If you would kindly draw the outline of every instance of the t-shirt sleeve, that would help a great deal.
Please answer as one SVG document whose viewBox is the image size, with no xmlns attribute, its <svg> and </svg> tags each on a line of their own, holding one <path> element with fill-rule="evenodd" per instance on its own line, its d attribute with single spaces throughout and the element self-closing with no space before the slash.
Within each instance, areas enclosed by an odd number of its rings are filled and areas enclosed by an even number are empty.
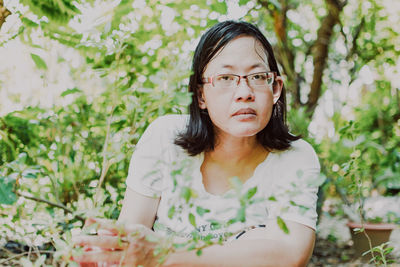
<svg viewBox="0 0 400 267">
<path fill-rule="evenodd" d="M 278 172 L 279 181 L 275 183 L 272 194 L 269 199 L 269 217 L 274 218 L 281 217 L 284 221 L 287 220 L 297 222 L 307 226 L 313 229 L 316 229 L 317 214 L 316 209 L 318 187 L 322 184 L 323 179 L 320 175 L 320 165 L 316 154 L 312 147 L 306 141 L 298 140 L 290 150 L 283 152 L 279 158 L 280 164 L 280 168 L 274 171 Z"/>
<path fill-rule="evenodd" d="M 170 118 L 164 116 L 157 119 L 151 123 L 145 131 L 137 144 L 132 156 L 130 163 L 128 175 L 126 181 L 127 187 L 143 195 L 151 197 L 159 197 L 163 188 L 164 181 L 163 181 L 165 165 L 168 160 L 168 148 L 170 141 L 168 137 L 168 127 L 170 127 Z"/>
</svg>

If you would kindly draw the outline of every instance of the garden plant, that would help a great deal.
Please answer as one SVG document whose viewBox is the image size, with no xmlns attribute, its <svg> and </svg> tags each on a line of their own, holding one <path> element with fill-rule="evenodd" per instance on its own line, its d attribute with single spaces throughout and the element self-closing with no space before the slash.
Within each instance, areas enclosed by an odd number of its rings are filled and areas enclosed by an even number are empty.
<svg viewBox="0 0 400 267">
<path fill-rule="evenodd" d="M 390 199 L 398 203 L 400 188 L 400 23 L 400 4 L 387 0 L 348 1 L 342 0 L 272 0 L 205 1 L 73 0 L 0 0 L 0 190 L 0 266 L 76 266 L 70 257 L 80 251 L 72 247 L 71 237 L 81 232 L 86 219 L 92 217 L 114 219 L 118 218 L 131 156 L 139 139 L 148 125 L 163 114 L 184 114 L 191 99 L 187 87 L 190 71 L 190 59 L 199 37 L 204 30 L 218 21 L 229 19 L 239 19 L 256 23 L 272 41 L 279 65 L 284 75 L 288 105 L 288 122 L 293 133 L 302 135 L 316 149 L 321 165 L 319 208 L 320 217 L 337 217 L 355 220 L 393 223 L 399 230 L 400 210 L 394 208 L 380 214 L 368 208 L 369 198 Z M 400 245 L 390 242 L 370 249 L 373 254 L 370 264 L 377 266 L 395 266 L 400 260 Z M 259 200 L 253 198 L 258 188 L 242 191 L 239 180 L 233 179 L 231 184 L 241 207 L 229 223 L 241 222 L 248 207 Z M 191 240 L 183 244 L 164 244 L 157 253 L 165 254 L 181 246 L 198 252 L 213 242 L 197 237 L 195 231 Z M 189 205 L 196 194 L 187 185 L 179 189 L 183 205 Z M 178 216 L 181 206 L 171 206 L 169 216 Z M 176 168 L 175 177 L 185 177 L 185 167 Z M 325 264 L 325 259 L 312 257 L 311 264 Z M 196 213 L 207 214 L 207 207 L 196 207 Z M 337 204 L 327 211 L 327 200 L 335 200 Z M 279 221 L 281 228 L 286 231 L 284 221 Z M 343 259 L 344 264 L 358 259 Z"/>
</svg>

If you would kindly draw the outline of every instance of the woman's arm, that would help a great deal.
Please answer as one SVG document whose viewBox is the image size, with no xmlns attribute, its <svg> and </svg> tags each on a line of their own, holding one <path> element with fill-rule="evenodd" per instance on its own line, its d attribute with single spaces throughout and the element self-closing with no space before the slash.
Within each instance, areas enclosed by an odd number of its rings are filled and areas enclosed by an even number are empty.
<svg viewBox="0 0 400 267">
<path fill-rule="evenodd" d="M 231 267 L 240 266 L 275 266 L 273 267 L 283 266 L 287 267 L 294 266 L 306 266 L 313 250 L 315 238 L 315 233 L 313 229 L 298 223 L 286 221 L 286 224 L 289 230 L 289 234 L 285 234 L 279 227 L 276 222 L 271 220 L 267 223 L 266 228 L 257 228 L 247 232 L 237 240 L 220 245 L 214 245 L 207 248 L 203 249 L 201 256 L 197 256 L 194 251 L 183 251 L 174 253 L 169 256 L 163 266 L 167 267 L 190 266 L 205 266 L 209 267 L 216 266 L 227 266 Z"/>
<path fill-rule="evenodd" d="M 155 219 L 160 199 L 159 197 L 155 198 L 142 195 L 134 191 L 128 187 L 126 190 L 123 202 L 122 209 L 119 216 L 118 221 L 125 224 L 141 224 L 151 229 L 153 226 Z"/>
<path fill-rule="evenodd" d="M 274 222 L 269 222 L 265 228 L 257 228 L 247 232 L 237 240 L 219 245 L 213 245 L 202 250 L 201 256 L 196 255 L 196 252 L 183 250 L 170 253 L 161 267 L 196 267 L 205 266 L 210 267 L 219 266 L 239 267 L 278 266 L 291 267 L 306 266 L 313 249 L 315 238 L 314 230 L 298 223 L 286 221 L 286 224 L 291 233 L 285 234 Z M 160 244 L 154 242 L 152 236 L 157 236 L 149 228 L 136 224 L 126 225 L 122 233 L 121 227 L 111 221 L 103 220 L 94 221 L 98 224 L 99 228 L 115 234 L 102 236 L 77 236 L 74 241 L 78 245 L 84 247 L 95 247 L 100 248 L 95 250 L 85 250 L 82 254 L 74 256 L 74 260 L 86 266 L 93 262 L 117 264 L 121 266 L 135 266 L 139 265 L 151 267 L 161 266 L 159 260 L 160 254 L 154 254 Z"/>
<path fill-rule="evenodd" d="M 187 267 L 214 266 L 245 267 L 272 266 L 277 267 L 306 266 L 313 249 L 315 237 L 314 230 L 298 223 L 286 221 L 286 224 L 290 232 L 286 235 L 275 222 L 269 221 L 265 228 L 257 228 L 247 232 L 237 240 L 220 245 L 216 244 L 203 249 L 201 256 L 196 255 L 195 251 L 182 250 L 173 252 L 168 255 L 161 267 L 176 267 L 183 266 Z M 159 260 L 160 254 L 153 253 L 163 244 L 154 243 L 154 237 L 162 242 L 162 238 L 143 225 L 133 224 L 126 225 L 121 233 L 121 226 L 109 220 L 102 219 L 91 222 L 98 223 L 98 228 L 115 234 L 102 236 L 79 236 L 75 238 L 75 244 L 84 247 L 97 247 L 101 249 L 87 250 L 80 255 L 74 257 L 74 261 L 87 264 L 95 262 L 102 263 L 120 264 L 122 266 L 135 266 L 139 265 L 151 267 L 161 266 Z"/>
<path fill-rule="evenodd" d="M 242 267 L 259 266 L 306 266 L 314 246 L 315 234 L 313 229 L 295 222 L 285 221 L 289 230 L 289 234 L 284 233 L 282 229 L 277 225 L 276 220 L 269 220 L 264 228 L 258 228 L 248 231 L 237 240 L 219 245 L 213 245 L 202 250 L 201 256 L 196 255 L 196 251 L 187 251 L 183 250 L 171 253 L 162 267 L 189 266 L 228 266 L 233 267 L 238 266 Z M 90 251 L 83 254 L 78 261 L 85 262 L 109 261 L 115 263 L 121 260 L 125 263 L 153 263 L 158 260 L 151 254 L 157 245 L 147 241 L 145 236 L 155 234 L 150 231 L 153 225 L 160 199 L 145 196 L 127 188 L 122 209 L 118 221 L 119 225 L 125 225 L 128 233 L 139 230 L 144 234 L 143 238 L 130 240 L 131 245 L 125 243 L 120 247 L 120 236 L 82 236 L 76 239 L 76 243 L 82 246 L 96 246 L 107 249 L 112 248 L 120 248 L 115 251 Z M 108 230 L 115 228 L 115 224 L 108 222 L 100 223 L 100 228 Z M 139 225 L 143 225 L 149 230 L 141 229 Z M 144 266 L 157 266 L 153 264 Z"/>
</svg>

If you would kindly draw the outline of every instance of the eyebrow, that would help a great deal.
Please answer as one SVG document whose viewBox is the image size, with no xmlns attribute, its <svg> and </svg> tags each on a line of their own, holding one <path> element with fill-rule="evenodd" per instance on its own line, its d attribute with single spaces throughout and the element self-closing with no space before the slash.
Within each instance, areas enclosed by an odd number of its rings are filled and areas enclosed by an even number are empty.
<svg viewBox="0 0 400 267">
<path fill-rule="evenodd" d="M 260 67 L 266 67 L 266 64 L 258 63 L 252 65 L 247 69 L 251 69 L 249 70 L 254 69 Z M 234 66 L 227 64 L 223 65 L 222 64 L 222 68 L 224 68 L 233 69 L 234 67 Z"/>
</svg>

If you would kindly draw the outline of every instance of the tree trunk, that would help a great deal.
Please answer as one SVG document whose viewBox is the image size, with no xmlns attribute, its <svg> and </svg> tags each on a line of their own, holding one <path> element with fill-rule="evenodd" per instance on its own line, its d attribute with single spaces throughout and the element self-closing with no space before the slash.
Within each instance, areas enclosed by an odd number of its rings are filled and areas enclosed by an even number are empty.
<svg viewBox="0 0 400 267">
<path fill-rule="evenodd" d="M 333 34 L 333 29 L 336 24 L 339 23 L 339 17 L 342 10 L 346 2 L 341 3 L 337 0 L 326 0 L 327 7 L 328 13 L 321 21 L 321 25 L 317 33 L 317 39 L 314 44 L 312 48 L 313 59 L 314 67 L 313 79 L 310 88 L 310 92 L 308 96 L 307 109 L 312 116 L 319 99 L 321 92 L 323 73 L 325 68 L 328 57 L 329 47 L 330 41 Z"/>
<path fill-rule="evenodd" d="M 311 49 L 314 65 L 313 79 L 311 84 L 307 102 L 302 104 L 300 97 L 301 93 L 300 82 L 304 79 L 301 74 L 295 71 L 295 52 L 288 45 L 286 22 L 287 19 L 286 14 L 289 9 L 288 1 L 284 0 L 280 0 L 280 10 L 276 7 L 272 10 L 268 7 L 271 3 L 267 0 L 259 0 L 259 2 L 271 16 L 274 21 L 274 30 L 278 41 L 276 46 L 277 52 L 277 58 L 284 71 L 288 78 L 288 90 L 293 98 L 292 106 L 295 108 L 305 105 L 307 108 L 309 118 L 311 118 L 321 93 L 323 72 L 326 66 L 326 62 L 328 58 L 330 40 L 333 34 L 333 28 L 339 21 L 340 14 L 347 1 L 342 2 L 339 0 L 326 0 L 328 15 L 322 19 L 320 28 L 317 33 L 317 38 Z"/>
<path fill-rule="evenodd" d="M 295 72 L 295 68 L 294 64 L 295 56 L 293 52 L 288 45 L 287 32 L 286 25 L 287 19 L 286 14 L 289 8 L 285 0 L 280 1 L 281 6 L 280 10 L 276 9 L 272 10 L 268 7 L 269 2 L 265 0 L 259 0 L 259 3 L 264 7 L 266 11 L 270 13 L 274 20 L 274 30 L 277 37 L 277 44 L 274 50 L 277 50 L 276 56 L 278 61 L 282 67 L 284 72 L 288 78 L 288 84 L 287 89 L 293 97 L 293 101 L 292 105 L 295 107 L 299 107 L 301 105 L 300 100 L 300 78 L 299 74 Z"/>
<path fill-rule="evenodd" d="M 0 29 L 1 27 L 5 21 L 7 17 L 8 16 L 12 13 L 7 9 L 6 8 L 4 5 L 3 0 L 0 0 Z"/>
</svg>

